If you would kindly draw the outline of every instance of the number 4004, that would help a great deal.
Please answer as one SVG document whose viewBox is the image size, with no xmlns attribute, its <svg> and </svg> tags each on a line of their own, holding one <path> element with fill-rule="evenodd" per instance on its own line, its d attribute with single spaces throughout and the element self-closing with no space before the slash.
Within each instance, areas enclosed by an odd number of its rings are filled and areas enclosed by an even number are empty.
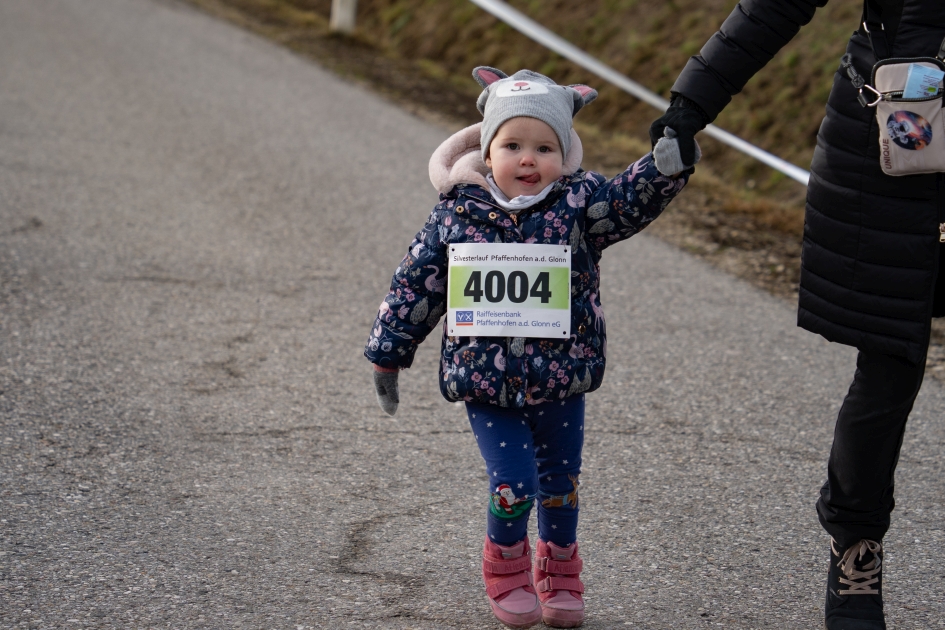
<svg viewBox="0 0 945 630">
<path fill-rule="evenodd" d="M 481 270 L 472 272 L 464 290 L 464 296 L 473 298 L 473 302 L 480 302 L 484 294 L 487 301 L 494 303 L 501 302 L 507 295 L 509 300 L 514 303 L 522 303 L 529 297 L 540 298 L 542 303 L 548 303 L 552 295 L 550 288 L 550 278 L 548 272 L 540 272 L 534 282 L 529 289 L 529 279 L 526 273 L 522 271 L 514 271 L 508 274 L 508 278 L 500 271 L 494 270 L 487 273 L 483 282 Z"/>
</svg>

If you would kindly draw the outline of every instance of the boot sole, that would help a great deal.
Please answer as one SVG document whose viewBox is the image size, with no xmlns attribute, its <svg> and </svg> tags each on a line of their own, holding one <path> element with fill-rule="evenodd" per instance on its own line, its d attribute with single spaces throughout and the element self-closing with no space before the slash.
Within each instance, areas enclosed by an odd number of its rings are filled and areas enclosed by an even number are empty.
<svg viewBox="0 0 945 630">
<path fill-rule="evenodd" d="M 583 624 L 584 618 L 584 610 L 575 611 L 571 611 L 543 608 L 542 611 L 542 621 L 547 625 L 554 628 L 574 628 L 579 627 Z"/>
<path fill-rule="evenodd" d="M 540 606 L 528 613 L 523 613 L 517 614 L 502 610 L 489 598 L 491 608 L 495 618 L 508 627 L 518 629 L 530 628 L 538 624 L 542 621 L 542 611 Z"/>
</svg>

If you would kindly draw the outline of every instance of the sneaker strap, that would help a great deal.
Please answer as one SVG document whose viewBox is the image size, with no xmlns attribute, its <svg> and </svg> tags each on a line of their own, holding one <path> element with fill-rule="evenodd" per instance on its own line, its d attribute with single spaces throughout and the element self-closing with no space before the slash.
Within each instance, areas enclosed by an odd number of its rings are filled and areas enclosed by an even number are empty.
<svg viewBox="0 0 945 630">
<path fill-rule="evenodd" d="M 533 585 L 533 579 L 531 573 L 518 573 L 518 574 L 499 581 L 491 585 L 487 586 L 486 591 L 488 595 L 491 599 L 495 599 L 508 592 L 520 587 L 529 586 Z"/>
<path fill-rule="evenodd" d="M 515 559 L 503 560 L 492 560 L 487 558 L 483 558 L 482 566 L 484 571 L 494 574 L 501 575 L 529 571 L 531 568 L 531 559 L 529 554 Z"/>
<path fill-rule="evenodd" d="M 540 592 L 544 592 L 558 590 L 566 590 L 579 593 L 584 593 L 584 585 L 578 578 L 550 576 L 540 581 L 535 588 Z"/>
<path fill-rule="evenodd" d="M 547 573 L 556 574 L 563 574 L 567 575 L 580 574 L 583 567 L 583 563 L 582 559 L 565 561 L 557 560 L 547 556 L 537 557 L 536 564 L 539 569 Z"/>
</svg>

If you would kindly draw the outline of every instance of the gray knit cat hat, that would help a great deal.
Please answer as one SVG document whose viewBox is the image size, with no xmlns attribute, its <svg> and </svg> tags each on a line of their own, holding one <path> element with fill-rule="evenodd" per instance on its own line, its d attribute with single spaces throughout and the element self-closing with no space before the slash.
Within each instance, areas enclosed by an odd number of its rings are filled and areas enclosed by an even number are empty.
<svg viewBox="0 0 945 630">
<path fill-rule="evenodd" d="M 563 160 L 571 148 L 571 136 L 572 120 L 578 111 L 597 98 L 597 91 L 585 85 L 578 84 L 567 86 L 559 85 L 549 78 L 529 70 L 520 70 L 510 77 L 503 72 L 492 67 L 480 66 L 472 70 L 473 77 L 484 89 L 477 101 L 477 108 L 484 117 L 481 129 L 481 154 L 484 161 L 487 157 L 490 144 L 502 124 L 512 118 L 524 116 L 541 120 L 553 129 L 561 146 Z"/>
</svg>

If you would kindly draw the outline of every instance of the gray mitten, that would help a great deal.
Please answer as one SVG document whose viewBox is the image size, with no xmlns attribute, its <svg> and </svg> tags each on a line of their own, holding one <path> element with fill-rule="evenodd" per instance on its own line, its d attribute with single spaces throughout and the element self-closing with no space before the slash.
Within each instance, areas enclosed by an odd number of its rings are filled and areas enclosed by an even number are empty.
<svg viewBox="0 0 945 630">
<path fill-rule="evenodd" d="M 398 372 L 383 372 L 374 370 L 374 383 L 378 402 L 383 411 L 389 415 L 394 416 L 398 407 L 399 401 L 398 376 Z"/>
<path fill-rule="evenodd" d="M 668 126 L 663 129 L 664 137 L 660 138 L 653 149 L 653 155 L 658 171 L 662 174 L 668 176 L 676 175 L 693 168 L 701 159 L 701 150 L 697 142 L 693 140 L 695 147 L 694 160 L 692 164 L 685 165 L 681 157 L 679 143 L 676 132 Z"/>
</svg>

